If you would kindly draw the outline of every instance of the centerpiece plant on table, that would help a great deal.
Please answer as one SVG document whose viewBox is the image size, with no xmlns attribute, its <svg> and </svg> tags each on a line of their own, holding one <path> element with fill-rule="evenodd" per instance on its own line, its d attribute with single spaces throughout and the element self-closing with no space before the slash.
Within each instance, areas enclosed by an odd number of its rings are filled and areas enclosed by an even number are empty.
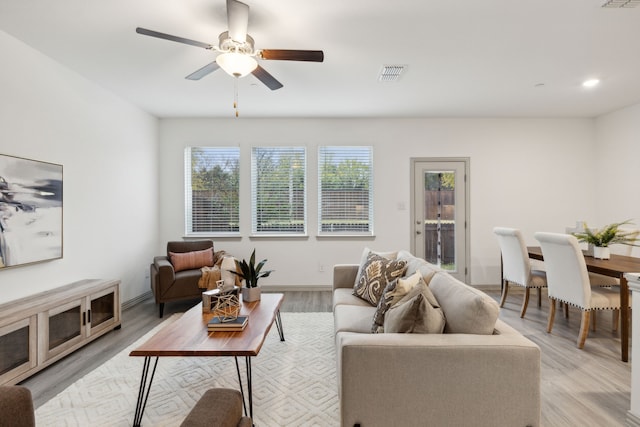
<svg viewBox="0 0 640 427">
<path fill-rule="evenodd" d="M 629 225 L 633 224 L 630 219 L 622 222 L 612 223 L 600 229 L 590 229 L 585 223 L 583 232 L 571 233 L 581 242 L 585 242 L 594 247 L 593 257 L 607 259 L 610 257 L 609 246 L 613 244 L 622 244 L 634 246 L 639 246 L 634 243 L 638 240 L 638 230 L 633 230 L 621 229 L 620 227 L 624 225 Z"/>
<path fill-rule="evenodd" d="M 264 277 L 268 277 L 275 270 L 262 270 L 268 259 L 261 260 L 256 266 L 255 259 L 255 249 L 254 249 L 248 262 L 244 259 L 241 261 L 235 260 L 237 271 L 228 270 L 232 273 L 244 280 L 244 286 L 242 289 L 243 301 L 249 302 L 259 300 L 260 298 L 260 289 L 258 286 L 258 280 Z"/>
</svg>

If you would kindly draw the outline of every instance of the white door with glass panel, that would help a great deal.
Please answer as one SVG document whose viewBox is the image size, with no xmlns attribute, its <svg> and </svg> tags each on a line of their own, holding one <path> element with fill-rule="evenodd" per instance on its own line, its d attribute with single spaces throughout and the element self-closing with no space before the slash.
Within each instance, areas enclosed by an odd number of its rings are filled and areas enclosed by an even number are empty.
<svg viewBox="0 0 640 427">
<path fill-rule="evenodd" d="M 468 183 L 467 179 L 468 159 L 411 159 L 413 181 L 412 202 L 412 248 L 415 255 L 443 268 L 462 281 L 468 283 L 468 268 L 467 263 L 469 251 L 468 244 L 469 239 L 467 206 L 468 202 Z"/>
</svg>

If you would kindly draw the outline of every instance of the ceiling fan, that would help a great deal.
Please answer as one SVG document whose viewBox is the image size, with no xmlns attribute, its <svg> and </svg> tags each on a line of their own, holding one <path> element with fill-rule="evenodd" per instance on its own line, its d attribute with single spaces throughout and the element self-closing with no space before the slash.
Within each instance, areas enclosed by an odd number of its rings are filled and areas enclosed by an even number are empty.
<svg viewBox="0 0 640 427">
<path fill-rule="evenodd" d="M 249 6 L 237 0 L 227 0 L 227 12 L 228 30 L 219 35 L 219 41 L 217 46 L 185 38 L 167 34 L 139 27 L 135 29 L 137 33 L 219 52 L 215 60 L 187 76 L 186 79 L 193 80 L 198 80 L 220 68 L 236 78 L 243 77 L 251 73 L 270 89 L 277 90 L 284 86 L 274 77 L 258 64 L 255 58 L 266 60 L 278 60 L 323 62 L 324 58 L 323 51 L 317 50 L 254 49 L 254 39 L 247 33 L 249 13 Z"/>
</svg>

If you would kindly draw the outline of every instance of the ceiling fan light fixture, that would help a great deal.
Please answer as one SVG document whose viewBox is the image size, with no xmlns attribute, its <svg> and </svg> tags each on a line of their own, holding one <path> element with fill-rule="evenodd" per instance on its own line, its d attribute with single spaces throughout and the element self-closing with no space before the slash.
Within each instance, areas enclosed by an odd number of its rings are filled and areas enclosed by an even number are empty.
<svg viewBox="0 0 640 427">
<path fill-rule="evenodd" d="M 245 54 L 234 52 L 221 53 L 216 58 L 216 63 L 226 72 L 230 75 L 236 77 L 243 77 L 250 73 L 257 68 L 257 61 L 251 56 Z"/>
</svg>

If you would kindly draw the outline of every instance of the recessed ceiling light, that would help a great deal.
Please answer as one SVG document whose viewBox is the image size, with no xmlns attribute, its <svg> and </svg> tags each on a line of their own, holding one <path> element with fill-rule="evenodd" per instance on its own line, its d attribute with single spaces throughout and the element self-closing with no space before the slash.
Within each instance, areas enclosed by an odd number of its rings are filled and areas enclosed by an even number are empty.
<svg viewBox="0 0 640 427">
<path fill-rule="evenodd" d="M 598 79 L 589 79 L 587 80 L 586 80 L 582 83 L 583 87 L 591 88 L 597 86 L 600 82 L 600 80 Z"/>
</svg>

